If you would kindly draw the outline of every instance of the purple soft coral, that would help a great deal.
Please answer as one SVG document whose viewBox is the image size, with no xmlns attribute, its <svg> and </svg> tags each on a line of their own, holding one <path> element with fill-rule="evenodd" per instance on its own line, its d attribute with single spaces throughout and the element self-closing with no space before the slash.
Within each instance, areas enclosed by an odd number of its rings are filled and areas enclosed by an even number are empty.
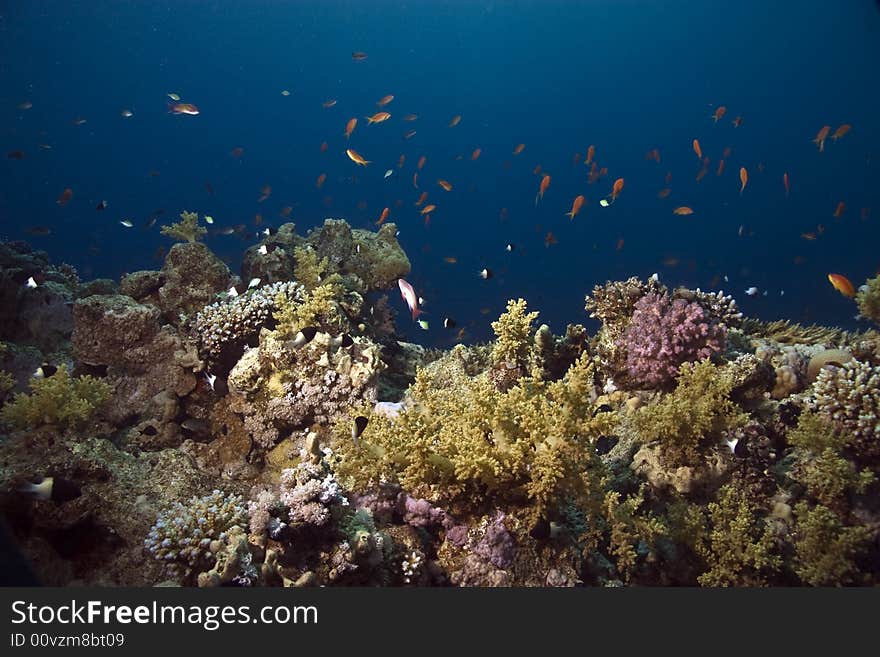
<svg viewBox="0 0 880 657">
<path fill-rule="evenodd" d="M 635 309 L 630 323 L 618 344 L 626 349 L 626 369 L 629 376 L 635 383 L 649 387 L 663 387 L 675 379 L 681 364 L 706 358 L 723 349 L 726 337 L 726 329 L 724 325 L 712 323 L 699 303 L 678 299 L 672 300 L 669 296 L 651 293 L 644 296 L 635 305 Z"/>
</svg>

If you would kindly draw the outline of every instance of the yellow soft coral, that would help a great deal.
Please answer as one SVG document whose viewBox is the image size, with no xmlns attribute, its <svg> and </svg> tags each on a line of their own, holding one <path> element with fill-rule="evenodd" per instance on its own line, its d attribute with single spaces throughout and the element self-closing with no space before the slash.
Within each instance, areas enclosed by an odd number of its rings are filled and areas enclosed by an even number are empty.
<svg viewBox="0 0 880 657">
<path fill-rule="evenodd" d="M 175 224 L 167 225 L 163 225 L 160 230 L 161 234 L 166 235 L 176 240 L 190 242 L 195 242 L 201 239 L 207 233 L 207 229 L 199 225 L 199 218 L 198 213 L 194 212 L 183 211 L 179 214 L 181 221 Z"/>
<path fill-rule="evenodd" d="M 455 512 L 475 512 L 489 503 L 517 505 L 534 519 L 552 516 L 566 500 L 586 501 L 595 491 L 600 466 L 591 442 L 609 427 L 611 412 L 593 419 L 588 395 L 580 395 L 593 367 L 584 360 L 575 364 L 565 380 L 549 383 L 528 380 L 506 391 L 499 391 L 485 374 L 474 377 L 441 375 L 448 385 L 437 386 L 437 375 L 421 369 L 409 391 L 407 409 L 392 419 L 375 413 L 357 443 L 351 440 L 347 427 L 338 427 L 340 463 L 337 472 L 355 486 L 369 486 L 384 481 L 396 481 L 413 494 L 428 498 Z"/>
<path fill-rule="evenodd" d="M 294 257 L 295 261 L 294 270 L 294 274 L 297 282 L 304 286 L 306 290 L 310 292 L 320 285 L 323 277 L 328 268 L 328 257 L 320 258 L 314 248 L 310 246 L 298 246 L 294 248 Z"/>
<path fill-rule="evenodd" d="M 282 295 L 275 301 L 279 309 L 274 315 L 280 336 L 289 338 L 295 336 L 297 332 L 306 327 L 315 326 L 332 333 L 337 333 L 345 327 L 345 321 L 337 301 L 342 295 L 343 291 L 341 285 L 331 277 L 323 284 L 306 293 L 302 301 L 297 301 Z"/>
<path fill-rule="evenodd" d="M 31 380 L 32 394 L 18 393 L 0 411 L 0 424 L 12 429 L 31 429 L 46 425 L 53 425 L 66 430 L 71 430 L 81 427 L 91 418 L 93 414 L 110 396 L 113 388 L 107 383 L 89 375 L 76 378 L 71 377 L 66 367 L 62 365 L 54 375 L 48 378 Z"/>
<path fill-rule="evenodd" d="M 539 314 L 538 312 L 526 313 L 527 302 L 521 298 L 515 301 L 510 299 L 507 304 L 507 310 L 491 325 L 497 337 L 492 352 L 492 362 L 498 364 L 510 364 L 514 366 L 523 366 L 528 360 L 532 347 L 532 324 Z"/>
</svg>

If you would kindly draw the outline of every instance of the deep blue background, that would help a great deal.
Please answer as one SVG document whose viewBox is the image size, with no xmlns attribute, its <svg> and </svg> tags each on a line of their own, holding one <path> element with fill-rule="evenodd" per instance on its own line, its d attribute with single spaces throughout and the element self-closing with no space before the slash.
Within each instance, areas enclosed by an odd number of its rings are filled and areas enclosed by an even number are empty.
<svg viewBox="0 0 880 657">
<path fill-rule="evenodd" d="M 218 225 L 252 224 L 256 212 L 277 226 L 281 208 L 290 204 L 300 233 L 330 217 L 343 217 L 356 227 L 370 227 L 387 205 L 414 266 L 409 279 L 425 298 L 431 330 L 421 333 L 402 312 L 398 323 L 411 338 L 443 345 L 454 339 L 441 325 L 444 316 L 453 316 L 473 340 L 491 336 L 490 323 L 511 297 L 523 296 L 558 333 L 568 321 L 587 322 L 582 298 L 598 281 L 659 272 L 665 283 L 731 289 L 748 315 L 855 327 L 855 306 L 829 286 L 827 272 L 845 273 L 857 286 L 880 267 L 880 188 L 878 184 L 880 12 L 871 0 L 775 2 L 638 2 L 634 0 L 509 2 L 179 2 L 4 2 L 0 19 L 0 238 L 28 240 L 92 278 L 159 266 L 153 254 L 168 239 L 140 227 L 153 210 L 164 208 L 166 222 L 184 208 L 215 216 Z M 236 236 L 208 236 L 207 244 L 236 267 L 246 243 Z M 811 141 L 821 126 L 852 123 L 852 132 L 820 153 Z M 360 121 L 349 144 L 374 163 L 361 169 L 347 159 L 343 126 L 355 115 Z M 609 177 L 589 186 L 582 157 L 591 143 Z M 168 115 L 166 92 L 176 92 L 202 110 L 197 117 Z M 384 94 L 394 94 L 387 123 L 368 127 L 364 118 Z M 424 189 L 438 206 L 427 229 L 413 202 Z M 696 136 L 711 162 L 705 179 L 695 182 L 700 165 L 690 146 Z M 627 186 L 613 207 L 598 206 L 618 176 Z M 544 200 L 535 208 L 539 164 L 553 179 Z M 572 223 L 565 215 L 577 193 L 587 195 L 587 205 Z M 428 156 L 417 191 L 410 182 L 420 155 Z M 382 179 L 403 153 L 407 158 L 400 178 Z M 827 231 L 812 243 L 798 237 L 821 222 Z M 74 189 L 74 199 L 62 208 L 54 202 L 65 186 Z M 725 146 L 733 149 L 721 178 L 714 173 Z M 739 166 L 750 171 L 749 187 L 739 196 Z M 52 227 L 48 237 L 26 235 L 34 224 Z M 719 104 L 729 109 L 717 126 L 709 116 Z M 656 198 L 670 170 L 672 196 Z M 691 218 L 671 214 L 677 204 L 695 208 Z M 784 198 L 782 172 L 791 175 L 792 196 Z M 749 298 L 742 291 L 753 284 L 768 296 Z M 274 193 L 258 205 L 259 190 L 268 183 Z M 5 159 L 6 151 L 25 150 L 25 160 Z M 842 219 L 831 217 L 841 199 L 848 207 Z M 450 194 L 435 185 L 438 177 L 454 183 Z M 661 152 L 661 164 L 644 159 L 653 147 Z M 496 273 L 488 282 L 476 275 L 486 265 Z M 128 231 L 117 222 L 130 217 L 139 227 Z M 352 61 L 354 50 L 368 52 L 367 61 Z M 548 229 L 560 243 L 545 249 Z M 321 172 L 328 173 L 323 190 L 314 186 Z M 526 151 L 514 158 L 511 150 L 522 141 Z M 235 146 L 246 149 L 239 160 L 229 153 Z M 402 121 L 410 111 L 420 116 L 413 124 Z M 105 212 L 94 211 L 102 198 L 110 203 Z M 463 117 L 458 127 L 447 127 L 456 113 Z"/>
</svg>

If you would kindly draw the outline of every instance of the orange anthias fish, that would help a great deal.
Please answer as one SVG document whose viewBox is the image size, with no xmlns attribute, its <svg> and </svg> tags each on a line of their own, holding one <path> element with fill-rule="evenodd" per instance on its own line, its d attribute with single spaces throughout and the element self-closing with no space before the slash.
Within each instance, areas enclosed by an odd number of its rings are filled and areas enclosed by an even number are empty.
<svg viewBox="0 0 880 657">
<path fill-rule="evenodd" d="M 785 192 L 785 196 L 788 197 L 790 193 L 790 180 L 788 172 L 784 172 L 783 177 L 783 181 Z"/>
<path fill-rule="evenodd" d="M 671 189 L 669 188 L 665 188 L 660 190 L 657 195 L 659 199 L 663 199 L 667 198 L 670 194 L 671 193 Z"/>
<path fill-rule="evenodd" d="M 261 194 L 257 201 L 259 203 L 264 201 L 269 198 L 272 192 L 271 186 L 265 185 L 261 190 Z"/>
<path fill-rule="evenodd" d="M 168 105 L 170 113 L 178 115 L 197 115 L 201 112 L 196 105 L 189 103 L 172 103 Z"/>
<path fill-rule="evenodd" d="M 673 213 L 677 215 L 690 215 L 694 212 L 691 207 L 685 206 L 680 206 L 673 209 Z"/>
<path fill-rule="evenodd" d="M 384 96 L 376 103 L 377 107 L 383 107 L 390 103 L 394 99 L 394 95 L 389 95 Z"/>
<path fill-rule="evenodd" d="M 402 278 L 397 280 L 402 297 L 406 303 L 411 312 L 413 321 L 415 321 L 422 312 L 418 307 L 418 300 L 419 298 L 411 284 Z"/>
<path fill-rule="evenodd" d="M 470 159 L 473 161 L 477 160 L 480 156 L 481 152 L 481 148 L 476 148 L 472 153 Z"/>
<path fill-rule="evenodd" d="M 585 165 L 591 165 L 592 161 L 595 154 L 595 146 L 591 144 L 588 148 L 585 160 L 584 161 Z"/>
<path fill-rule="evenodd" d="M 835 218 L 839 218 L 843 215 L 845 211 L 846 205 L 842 200 L 837 205 L 833 215 Z"/>
<path fill-rule="evenodd" d="M 551 179 L 550 175 L 545 174 L 542 179 L 540 183 L 538 195 L 536 197 L 535 202 L 536 207 L 539 199 L 542 199 L 545 192 L 549 186 Z"/>
<path fill-rule="evenodd" d="M 391 114 L 387 112 L 377 112 L 371 116 L 365 117 L 369 124 L 380 123 L 385 121 L 391 118 Z"/>
<path fill-rule="evenodd" d="M 328 143 L 325 141 L 321 143 L 320 148 L 321 153 L 323 153 L 327 152 L 328 148 Z"/>
<path fill-rule="evenodd" d="M 316 186 L 319 190 L 320 189 L 326 180 L 327 176 L 327 174 L 325 173 L 321 173 L 318 177 L 316 181 Z"/>
<path fill-rule="evenodd" d="M 814 144 L 818 146 L 820 152 L 824 151 L 824 147 L 825 141 L 830 131 L 830 125 L 826 125 L 821 128 L 816 137 L 813 141 Z"/>
<path fill-rule="evenodd" d="M 716 123 L 723 117 L 726 112 L 726 106 L 719 106 L 715 111 L 712 117 Z"/>
<path fill-rule="evenodd" d="M 716 172 L 716 176 L 721 176 L 723 173 L 725 165 L 725 159 L 724 161 L 723 159 L 719 161 L 719 164 Z"/>
<path fill-rule="evenodd" d="M 69 202 L 73 196 L 73 190 L 70 188 L 65 188 L 59 196 L 56 201 L 57 205 L 64 206 Z"/>
<path fill-rule="evenodd" d="M 698 158 L 702 159 L 702 152 L 699 141 L 698 139 L 694 139 L 692 143 L 692 146 L 694 151 Z"/>
<path fill-rule="evenodd" d="M 524 149 L 525 147 L 525 143 L 521 143 L 517 145 L 513 151 L 513 155 L 517 155 L 521 153 Z"/>
<path fill-rule="evenodd" d="M 418 119 L 418 115 L 413 113 L 411 113 L 404 116 L 403 120 L 407 122 L 411 122 L 416 120 Z"/>
<path fill-rule="evenodd" d="M 442 187 L 446 192 L 450 192 L 453 188 L 453 185 L 447 181 L 443 179 L 441 179 L 437 181 L 438 185 Z"/>
<path fill-rule="evenodd" d="M 416 206 L 421 206 L 426 200 L 428 196 L 428 192 L 427 191 L 423 191 L 422 193 L 415 203 Z"/>
<path fill-rule="evenodd" d="M 845 296 L 851 298 L 855 297 L 856 293 L 854 286 L 846 277 L 840 274 L 830 273 L 827 276 L 833 287 Z"/>
<path fill-rule="evenodd" d="M 358 122 L 357 118 L 352 118 L 347 122 L 344 134 L 348 140 L 351 136 Z"/>
<path fill-rule="evenodd" d="M 426 162 L 426 156 L 422 155 L 419 159 L 417 165 L 417 169 L 420 170 L 423 168 Z"/>
<path fill-rule="evenodd" d="M 617 178 L 613 184 L 612 192 L 611 197 L 611 202 L 614 202 L 624 187 L 624 178 Z"/>
<path fill-rule="evenodd" d="M 365 160 L 361 155 L 352 149 L 347 149 L 346 154 L 352 161 L 361 166 L 365 166 L 371 162 L 369 161 Z"/>
<path fill-rule="evenodd" d="M 385 207 L 382 212 L 376 224 L 377 226 L 381 226 L 387 219 L 391 210 L 387 207 Z"/>
<path fill-rule="evenodd" d="M 399 169 L 403 168 L 405 160 L 405 154 L 401 154 L 399 158 L 398 165 Z"/>
<path fill-rule="evenodd" d="M 741 188 L 740 195 L 742 195 L 747 183 L 748 179 L 748 175 L 747 171 L 745 167 L 741 167 L 740 172 Z"/>
<path fill-rule="evenodd" d="M 583 205 L 585 201 L 585 197 L 583 195 L 579 195 L 574 199 L 571 211 L 565 214 L 572 220 L 578 213 Z"/>
<path fill-rule="evenodd" d="M 548 232 L 545 236 L 544 240 L 545 248 L 549 248 L 549 247 L 558 243 L 558 241 L 552 232 Z"/>
<path fill-rule="evenodd" d="M 420 210 L 420 214 L 425 215 L 429 214 L 435 210 L 437 206 L 434 204 L 429 204 Z"/>
<path fill-rule="evenodd" d="M 454 126 L 458 125 L 461 120 L 461 115 L 457 115 L 452 118 L 452 119 L 449 124 L 449 127 L 454 127 Z"/>
<path fill-rule="evenodd" d="M 735 128 L 741 127 L 743 120 L 742 116 L 738 116 L 733 119 L 732 123 Z"/>
<path fill-rule="evenodd" d="M 836 141 L 848 133 L 851 129 L 851 124 L 842 124 L 834 132 L 831 137 L 833 141 Z"/>
<path fill-rule="evenodd" d="M 355 61 L 361 61 L 366 60 L 368 56 L 366 52 L 356 51 L 352 53 L 352 59 Z"/>
<path fill-rule="evenodd" d="M 648 152 L 645 157 L 646 160 L 653 160 L 660 164 L 661 160 L 659 149 L 655 148 Z"/>
</svg>

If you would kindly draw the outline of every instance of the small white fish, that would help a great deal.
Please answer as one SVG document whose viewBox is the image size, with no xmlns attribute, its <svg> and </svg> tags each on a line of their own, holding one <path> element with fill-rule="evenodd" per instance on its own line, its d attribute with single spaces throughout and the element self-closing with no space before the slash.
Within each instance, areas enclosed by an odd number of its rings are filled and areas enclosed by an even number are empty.
<svg viewBox="0 0 880 657">
<path fill-rule="evenodd" d="M 268 252 L 267 246 L 264 244 L 259 247 L 258 252 L 263 255 L 266 255 Z"/>
<path fill-rule="evenodd" d="M 261 278 L 255 277 L 250 280 L 248 286 L 249 289 L 257 287 L 260 283 L 261 282 Z"/>
<path fill-rule="evenodd" d="M 727 275 L 725 274 L 723 277 L 723 279 L 726 283 L 729 282 L 729 279 Z"/>
<path fill-rule="evenodd" d="M 750 287 L 745 290 L 745 294 L 750 295 L 748 296 L 753 296 L 757 295 L 759 291 L 757 287 L 751 286 L 753 287 Z"/>
<path fill-rule="evenodd" d="M 419 306 L 421 306 L 425 305 L 425 299 L 424 301 L 423 297 L 419 296 L 418 299 Z"/>
<path fill-rule="evenodd" d="M 120 221 L 121 225 L 127 228 L 133 228 L 134 225 L 132 221 L 127 219 L 125 219 Z"/>
<path fill-rule="evenodd" d="M 271 229 L 267 227 L 262 231 L 261 231 L 263 235 L 270 236 L 271 234 Z"/>
<path fill-rule="evenodd" d="M 33 277 L 29 277 L 29 278 L 25 284 L 26 287 L 31 288 L 36 288 L 38 285 L 34 278 Z"/>
<path fill-rule="evenodd" d="M 784 296 L 785 292 L 784 290 L 780 290 L 779 294 L 780 296 Z"/>
<path fill-rule="evenodd" d="M 207 214 L 204 218 L 206 223 L 209 224 L 213 224 L 214 222 L 214 218 L 211 216 L 207 216 Z"/>
<path fill-rule="evenodd" d="M 362 245 L 358 244 L 356 246 L 356 252 L 359 253 L 361 252 L 361 246 Z"/>
<path fill-rule="evenodd" d="M 429 329 L 429 325 L 428 321 L 424 320 L 418 320 L 418 324 L 422 330 L 427 330 Z"/>
<path fill-rule="evenodd" d="M 608 207 L 610 204 L 608 200 L 606 199 L 601 199 L 599 202 L 600 206 L 603 207 Z"/>
<path fill-rule="evenodd" d="M 54 480 L 52 477 L 45 477 L 39 484 L 29 483 L 19 488 L 19 491 L 31 494 L 42 500 L 47 500 L 51 499 L 52 491 Z"/>
<path fill-rule="evenodd" d="M 384 175 L 384 179 L 386 179 L 392 175 L 393 175 L 393 171 L 394 170 L 390 169 L 386 171 Z"/>
<path fill-rule="evenodd" d="M 133 116 L 133 112 L 132 111 L 127 109 L 123 109 L 121 112 L 121 116 L 124 118 L 129 118 Z"/>
<path fill-rule="evenodd" d="M 735 450 L 737 445 L 739 441 L 739 438 L 735 438 L 731 440 L 725 440 L 726 445 L 728 446 L 731 451 L 731 453 L 735 453 Z"/>
<path fill-rule="evenodd" d="M 659 274 L 655 272 L 649 277 L 649 281 L 658 282 L 659 282 L 660 279 Z"/>
<path fill-rule="evenodd" d="M 236 289 L 235 286 L 231 286 L 233 287 L 230 287 L 227 293 L 229 297 L 235 297 L 239 296 L 239 294 Z"/>
<path fill-rule="evenodd" d="M 214 391 L 214 386 L 217 376 L 206 372 L 205 374 L 205 378 L 209 385 L 212 391 Z"/>
<path fill-rule="evenodd" d="M 514 249 L 515 248 L 513 244 L 512 243 L 508 243 L 505 248 L 506 251 L 508 252 L 512 252 Z"/>
</svg>

